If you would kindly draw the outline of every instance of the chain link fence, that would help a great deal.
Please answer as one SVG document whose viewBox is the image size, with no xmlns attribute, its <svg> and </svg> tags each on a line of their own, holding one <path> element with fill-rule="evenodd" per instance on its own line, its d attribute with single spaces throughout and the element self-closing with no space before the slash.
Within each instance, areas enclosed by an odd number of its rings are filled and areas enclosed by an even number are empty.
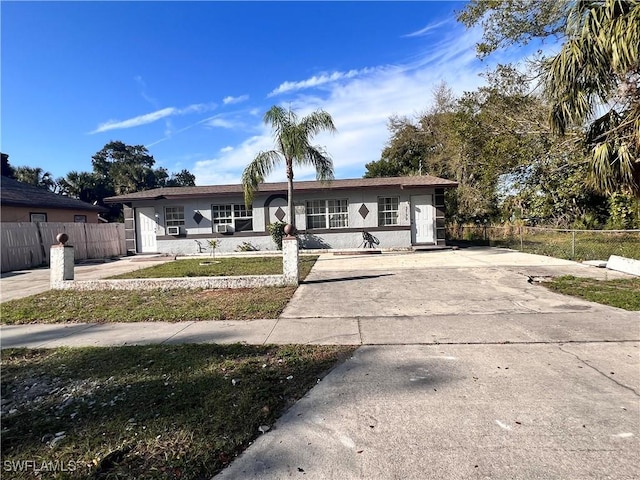
<svg viewBox="0 0 640 480">
<path fill-rule="evenodd" d="M 593 260 L 607 260 L 611 254 L 640 260 L 640 230 L 580 230 L 519 226 L 490 226 L 478 225 L 466 226 L 452 225 L 447 228 L 447 241 L 453 244 L 485 245 L 508 248 L 528 253 L 537 254 L 578 261 Z"/>
</svg>

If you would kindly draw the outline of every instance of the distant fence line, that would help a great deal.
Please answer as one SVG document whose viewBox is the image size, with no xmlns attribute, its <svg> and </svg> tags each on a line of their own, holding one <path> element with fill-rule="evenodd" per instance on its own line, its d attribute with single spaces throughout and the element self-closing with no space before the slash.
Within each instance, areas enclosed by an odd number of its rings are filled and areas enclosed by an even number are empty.
<svg viewBox="0 0 640 480">
<path fill-rule="evenodd" d="M 509 225 L 503 226 L 479 225 L 453 225 L 448 227 L 447 234 L 447 239 L 454 242 L 459 241 L 508 248 L 525 252 L 581 261 L 588 260 L 607 260 L 610 255 L 619 255 L 627 258 L 640 259 L 640 230 L 584 230 L 518 226 Z"/>
<path fill-rule="evenodd" d="M 34 223 L 30 222 L 21 222 L 17 223 L 1 223 L 1 271 L 5 272 L 48 265 L 50 247 L 58 242 L 54 239 L 58 233 L 66 233 L 69 237 L 68 245 L 74 245 L 75 260 L 98 259 L 126 255 L 124 224 L 119 223 L 99 224 L 51 222 Z"/>
</svg>

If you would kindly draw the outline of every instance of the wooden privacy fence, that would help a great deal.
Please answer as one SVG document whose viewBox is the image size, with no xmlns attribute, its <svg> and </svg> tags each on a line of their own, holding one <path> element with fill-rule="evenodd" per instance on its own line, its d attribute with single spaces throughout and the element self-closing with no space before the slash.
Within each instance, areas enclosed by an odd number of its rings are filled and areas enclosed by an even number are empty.
<svg viewBox="0 0 640 480">
<path fill-rule="evenodd" d="M 18 223 L 0 223 L 1 235 L 1 271 L 5 272 L 48 265 L 50 247 L 58 242 L 54 239 L 58 233 L 66 233 L 69 237 L 68 244 L 74 246 L 75 260 L 98 259 L 126 255 L 124 224 L 119 223 L 99 224 L 47 222 L 37 223 L 22 222 Z"/>
</svg>

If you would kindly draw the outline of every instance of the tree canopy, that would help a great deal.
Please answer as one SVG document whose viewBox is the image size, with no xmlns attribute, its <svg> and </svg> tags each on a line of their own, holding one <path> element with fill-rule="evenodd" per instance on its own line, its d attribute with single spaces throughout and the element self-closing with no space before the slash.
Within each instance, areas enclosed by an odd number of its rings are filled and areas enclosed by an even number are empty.
<svg viewBox="0 0 640 480">
<path fill-rule="evenodd" d="M 640 2 L 633 0 L 541 0 L 534 2 L 522 2 L 518 0 L 472 0 L 458 16 L 459 20 L 469 27 L 481 25 L 484 32 L 483 39 L 477 46 L 479 56 L 486 56 L 498 49 L 527 43 L 534 39 L 545 39 L 552 37 L 560 41 L 560 52 L 539 62 L 538 69 L 546 97 L 550 104 L 549 119 L 555 133 L 563 134 L 576 127 L 585 130 L 581 136 L 582 145 L 589 157 L 590 168 L 586 177 L 590 185 L 606 194 L 625 192 L 640 196 L 640 97 L 638 89 L 640 74 L 639 48 L 640 42 Z"/>
<path fill-rule="evenodd" d="M 103 200 L 107 197 L 161 187 L 195 186 L 195 176 L 185 169 L 177 173 L 169 174 L 165 167 L 154 168 L 155 160 L 144 146 L 131 146 L 119 141 L 113 141 L 108 143 L 92 157 L 92 172 L 71 171 L 63 177 L 54 180 L 51 174 L 38 167 L 21 166 L 13 168 L 8 161 L 8 155 L 2 153 L 2 174 L 23 182 L 76 198 L 89 203 L 102 205 L 110 210 L 105 216 L 108 220 L 118 220 L 121 216 L 121 208 L 116 205 L 104 205 Z"/>
<path fill-rule="evenodd" d="M 610 216 L 608 200 L 583 184 L 589 168 L 588 158 L 575 138 L 581 134 L 581 129 L 571 127 L 563 138 L 554 134 L 547 118 L 551 107 L 546 97 L 533 94 L 529 78 L 512 66 L 499 65 L 495 70 L 486 74 L 487 84 L 456 99 L 443 84 L 435 88 L 433 106 L 415 119 L 392 117 L 389 122 L 390 138 L 379 160 L 366 165 L 366 177 L 430 174 L 457 181 L 458 189 L 447 192 L 447 219 L 461 223 L 494 220 L 503 221 L 520 219 L 562 226 L 576 225 L 592 227 L 605 224 Z"/>
</svg>

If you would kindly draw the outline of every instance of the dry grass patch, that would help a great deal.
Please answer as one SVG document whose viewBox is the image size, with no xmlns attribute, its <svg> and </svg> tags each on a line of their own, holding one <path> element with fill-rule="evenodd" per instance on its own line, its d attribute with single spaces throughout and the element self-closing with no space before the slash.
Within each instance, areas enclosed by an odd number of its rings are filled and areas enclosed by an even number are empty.
<svg viewBox="0 0 640 480">
<path fill-rule="evenodd" d="M 338 362 L 353 352 L 354 347 L 328 346 L 251 346 L 235 345 L 129 346 L 125 347 L 40 350 L 23 349 L 2 351 L 2 442 L 3 478 L 22 479 L 42 478 L 185 479 L 209 479 L 223 468 L 260 435 L 260 427 L 270 427 L 282 413 L 309 390 Z M 33 465 L 58 465 L 58 472 L 44 472 L 43 476 L 36 476 Z"/>
</svg>

